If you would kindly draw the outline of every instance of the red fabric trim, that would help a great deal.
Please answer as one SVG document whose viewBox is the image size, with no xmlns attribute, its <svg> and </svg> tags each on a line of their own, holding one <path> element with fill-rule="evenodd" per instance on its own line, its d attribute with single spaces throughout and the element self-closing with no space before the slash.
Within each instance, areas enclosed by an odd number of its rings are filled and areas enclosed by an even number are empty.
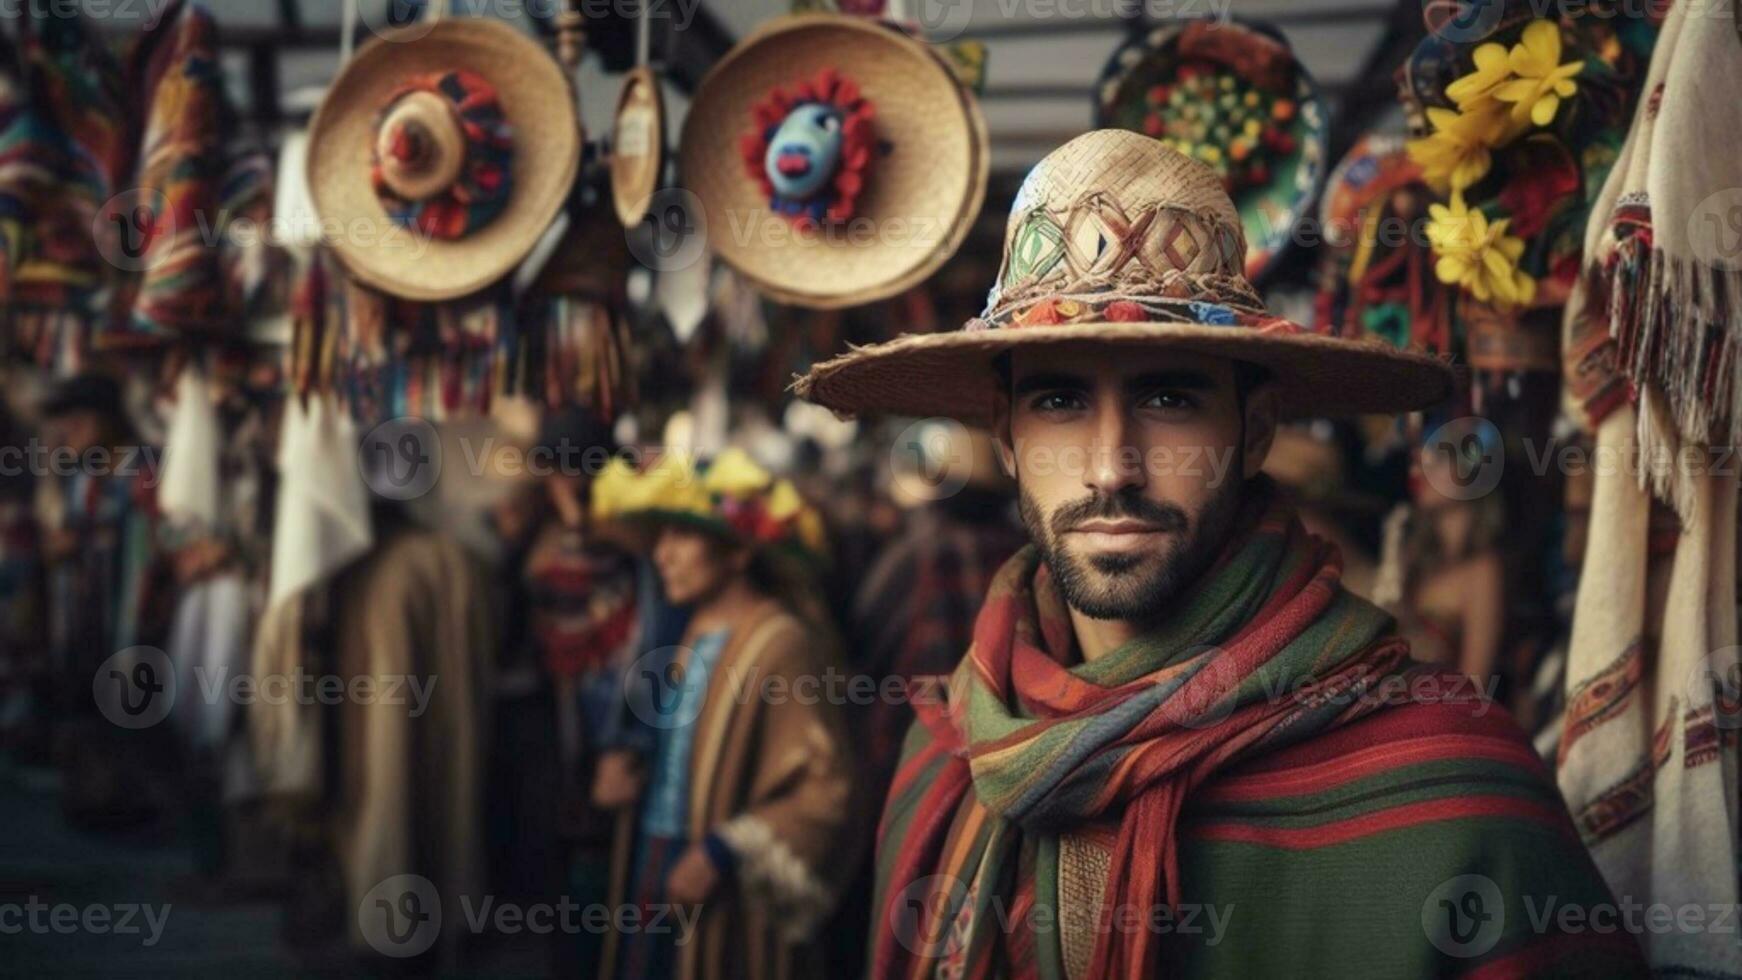
<svg viewBox="0 0 1742 980">
<path fill-rule="evenodd" d="M 1441 821 L 1493 816 L 1517 818 L 1533 821 L 1558 832 L 1571 834 L 1565 818 L 1550 807 L 1508 796 L 1476 795 L 1435 801 L 1408 804 L 1310 828 L 1269 828 L 1231 820 L 1202 821 L 1182 828 L 1182 832 L 1195 839 L 1256 844 L 1292 850 L 1307 850 L 1340 844 L 1389 831 Z"/>
<path fill-rule="evenodd" d="M 1511 739 L 1466 735 L 1449 735 L 1424 738 L 1398 745 L 1378 745 L 1341 759 L 1286 771 L 1231 776 L 1204 787 L 1195 798 L 1205 802 L 1244 802 L 1326 791 L 1394 768 L 1438 760 L 1476 758 L 1514 764 L 1533 769 L 1541 769 L 1540 759 L 1527 747 Z"/>
</svg>

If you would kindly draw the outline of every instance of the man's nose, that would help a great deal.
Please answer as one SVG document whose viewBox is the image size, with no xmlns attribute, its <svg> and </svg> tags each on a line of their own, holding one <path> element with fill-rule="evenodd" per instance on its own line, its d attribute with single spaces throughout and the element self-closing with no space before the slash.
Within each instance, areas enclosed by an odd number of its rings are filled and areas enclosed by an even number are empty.
<svg viewBox="0 0 1742 980">
<path fill-rule="evenodd" d="M 1095 411 L 1093 437 L 1088 451 L 1084 485 L 1102 495 L 1111 496 L 1129 488 L 1141 488 L 1147 483 L 1141 466 L 1132 465 L 1132 421 L 1119 400 L 1104 397 Z"/>
</svg>

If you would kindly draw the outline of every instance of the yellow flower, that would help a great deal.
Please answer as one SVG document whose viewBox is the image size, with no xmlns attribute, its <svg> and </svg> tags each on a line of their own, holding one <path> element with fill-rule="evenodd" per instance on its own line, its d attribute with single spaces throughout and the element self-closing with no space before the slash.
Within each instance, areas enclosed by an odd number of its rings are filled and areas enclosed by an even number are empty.
<svg viewBox="0 0 1742 980">
<path fill-rule="evenodd" d="M 759 465 L 742 449 L 735 447 L 722 451 L 713 461 L 707 471 L 704 481 L 707 491 L 735 498 L 746 498 L 765 490 L 773 480 L 770 473 Z"/>
<path fill-rule="evenodd" d="M 789 480 L 782 479 L 775 483 L 767 498 L 767 511 L 770 517 L 778 521 L 786 522 L 802 511 L 805 505 L 803 499 Z"/>
<path fill-rule="evenodd" d="M 1464 290 L 1480 301 L 1509 306 L 1528 304 L 1534 296 L 1536 281 L 1515 266 L 1526 245 L 1520 237 L 1506 235 L 1509 218 L 1491 222 L 1481 211 L 1469 209 L 1461 194 L 1455 193 L 1449 204 L 1431 204 L 1427 236 L 1436 256 L 1435 273 L 1441 282 Z"/>
<path fill-rule="evenodd" d="M 776 482 L 769 493 L 766 505 L 769 516 L 788 526 L 799 544 L 819 556 L 826 552 L 826 534 L 820 514 L 808 504 L 789 480 L 782 479 Z"/>
<path fill-rule="evenodd" d="M 1432 131 L 1429 135 L 1409 142 L 1407 148 L 1411 159 L 1423 168 L 1423 179 L 1437 191 L 1460 191 L 1474 184 L 1487 174 L 1491 166 L 1490 150 L 1507 142 L 1515 135 L 1503 106 L 1497 102 L 1460 112 L 1437 107 L 1427 108 L 1426 113 Z"/>
<path fill-rule="evenodd" d="M 1478 47 L 1473 54 L 1475 70 L 1448 85 L 1445 92 L 1460 108 L 1466 110 L 1492 99 L 1496 90 L 1514 77 L 1505 46 L 1498 43 L 1487 43 Z"/>
<path fill-rule="evenodd" d="M 1518 77 L 1499 86 L 1494 92 L 1495 98 L 1512 104 L 1511 117 L 1516 122 L 1530 121 L 1538 126 L 1549 126 L 1558 110 L 1561 99 L 1571 97 L 1578 89 L 1573 77 L 1579 74 L 1584 66 L 1582 59 L 1561 64 L 1562 43 L 1558 24 L 1548 20 L 1537 20 L 1525 29 L 1520 43 L 1509 52 L 1509 67 Z"/>
</svg>

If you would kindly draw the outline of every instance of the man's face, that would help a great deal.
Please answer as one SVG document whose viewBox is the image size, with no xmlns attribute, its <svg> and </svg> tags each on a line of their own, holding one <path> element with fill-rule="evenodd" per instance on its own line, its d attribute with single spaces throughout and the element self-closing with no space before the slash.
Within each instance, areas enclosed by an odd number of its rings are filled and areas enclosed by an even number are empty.
<svg viewBox="0 0 1742 980">
<path fill-rule="evenodd" d="M 1276 402 L 1270 387 L 1261 385 L 1240 396 L 1233 362 L 1204 355 L 1084 343 L 1013 352 L 1010 385 L 997 427 L 1001 457 L 1018 481 L 1023 519 L 1071 607 L 1092 618 L 1141 621 L 1153 617 L 1212 561 L 1230 531 L 1246 478 L 1257 473 L 1274 433 Z"/>
</svg>

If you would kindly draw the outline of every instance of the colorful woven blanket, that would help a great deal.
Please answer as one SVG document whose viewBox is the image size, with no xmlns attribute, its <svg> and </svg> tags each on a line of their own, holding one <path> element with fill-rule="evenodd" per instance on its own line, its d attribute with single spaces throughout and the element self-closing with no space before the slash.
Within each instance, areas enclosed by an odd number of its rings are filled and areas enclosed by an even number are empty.
<svg viewBox="0 0 1742 980">
<path fill-rule="evenodd" d="M 1633 937 L 1612 932 L 1563 948 L 1561 930 L 1526 915 L 1551 899 L 1591 907 L 1610 901 L 1542 767 L 1515 726 L 1460 678 L 1412 669 L 1385 613 L 1342 590 L 1337 550 L 1308 534 L 1267 487 L 1250 502 L 1231 546 L 1160 628 L 1090 663 L 1073 663 L 1069 614 L 1033 548 L 1020 553 L 1000 572 L 978 621 L 972 647 L 952 680 L 948 709 L 920 704 L 880 827 L 873 976 L 1149 976 L 1176 970 L 1188 975 L 1435 975 L 1488 962 L 1561 964 L 1604 944 L 1610 972 L 1639 960 Z M 1215 938 L 1182 928 L 1174 914 L 1205 907 L 1231 911 Z M 1439 926 L 1438 892 L 1476 933 Z M 1466 890 L 1470 873 L 1492 884 L 1493 892 Z M 1169 928 L 1126 927 L 1137 917 Z"/>
</svg>

